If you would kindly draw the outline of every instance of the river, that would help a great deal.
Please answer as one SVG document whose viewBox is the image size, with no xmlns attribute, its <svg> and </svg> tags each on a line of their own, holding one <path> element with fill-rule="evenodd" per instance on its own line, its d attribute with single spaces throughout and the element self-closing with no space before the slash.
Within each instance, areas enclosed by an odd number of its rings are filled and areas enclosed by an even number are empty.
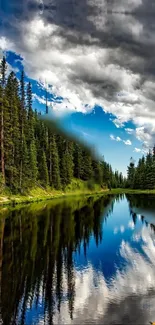
<svg viewBox="0 0 155 325">
<path fill-rule="evenodd" d="M 64 199 L 13 207 L 3 207 L 0 211 L 0 324 L 7 325 L 94 324 L 148 324 L 155 319 L 155 197 L 146 195 L 109 195 L 101 197 L 87 197 Z"/>
</svg>

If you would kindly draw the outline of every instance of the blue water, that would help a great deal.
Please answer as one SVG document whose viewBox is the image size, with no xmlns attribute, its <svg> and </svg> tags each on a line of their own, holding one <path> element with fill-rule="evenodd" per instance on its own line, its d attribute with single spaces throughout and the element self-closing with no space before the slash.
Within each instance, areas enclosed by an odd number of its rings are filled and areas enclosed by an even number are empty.
<svg viewBox="0 0 155 325">
<path fill-rule="evenodd" d="M 128 196 L 118 197 L 110 196 L 106 198 L 90 199 L 81 199 L 74 201 L 59 201 L 42 205 L 40 207 L 30 206 L 10 212 L 5 216 L 5 223 L 3 236 L 2 255 L 1 289 L 6 291 L 1 293 L 1 317 L 4 324 L 35 324 L 95 324 L 148 324 L 155 319 L 155 202 L 154 197 L 144 196 Z"/>
</svg>

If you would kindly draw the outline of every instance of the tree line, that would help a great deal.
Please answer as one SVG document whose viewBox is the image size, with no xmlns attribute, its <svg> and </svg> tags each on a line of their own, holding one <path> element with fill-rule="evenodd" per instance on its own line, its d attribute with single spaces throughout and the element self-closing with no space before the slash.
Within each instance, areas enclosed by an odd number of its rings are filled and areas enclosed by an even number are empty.
<svg viewBox="0 0 155 325">
<path fill-rule="evenodd" d="M 127 176 L 126 187 L 133 189 L 155 189 L 155 145 L 153 149 L 154 150 L 149 150 L 149 151 L 146 155 L 139 159 L 137 166 L 135 166 L 135 163 L 131 157 L 130 163 L 127 169 Z"/>
<path fill-rule="evenodd" d="M 58 190 L 63 189 L 75 178 L 88 182 L 88 186 L 91 186 L 92 182 L 100 184 L 101 186 L 116 187 L 123 187 L 124 180 L 122 174 L 118 172 L 113 172 L 112 167 L 102 159 L 101 161 L 95 157 L 91 150 L 85 147 L 78 142 L 67 137 L 58 132 L 53 131 L 41 117 L 41 113 L 33 109 L 33 100 L 32 87 L 30 81 L 27 85 L 25 81 L 24 71 L 20 72 L 22 73 L 19 81 L 13 71 L 7 76 L 7 64 L 4 56 L 0 65 L 0 143 L 0 187 L 2 190 L 6 187 L 15 192 L 23 192 L 35 186 L 41 186 L 45 188 L 49 186 Z M 48 108 L 46 104 L 45 114 L 48 115 Z"/>
</svg>

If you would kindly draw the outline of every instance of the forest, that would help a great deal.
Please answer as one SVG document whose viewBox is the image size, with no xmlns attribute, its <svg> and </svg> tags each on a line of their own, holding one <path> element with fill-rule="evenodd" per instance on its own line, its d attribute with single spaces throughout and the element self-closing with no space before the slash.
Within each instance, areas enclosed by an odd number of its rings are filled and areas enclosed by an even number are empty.
<svg viewBox="0 0 155 325">
<path fill-rule="evenodd" d="M 44 112 L 38 112 L 33 106 L 33 96 L 31 83 L 26 83 L 25 78 L 24 71 L 21 72 L 20 80 L 18 80 L 14 72 L 8 73 L 6 60 L 4 56 L 0 65 L 0 165 L 0 191 L 2 194 L 5 189 L 9 189 L 13 193 L 27 193 L 29 189 L 36 187 L 47 188 L 51 188 L 57 190 L 64 190 L 75 179 L 83 181 L 86 185 L 88 189 L 93 190 L 94 184 L 99 184 L 103 189 L 108 188 L 155 189 L 155 147 L 139 160 L 136 167 L 132 157 L 127 170 L 127 178 L 123 177 L 122 173 L 117 171 L 113 171 L 111 165 L 102 158 L 98 158 L 91 149 L 63 132 L 48 118 L 49 114 L 49 110 L 46 102 Z"/>
<path fill-rule="evenodd" d="M 66 186 L 72 182 L 73 178 L 79 179 L 87 183 L 88 188 L 93 189 L 93 184 L 99 184 L 103 187 L 115 188 L 118 187 L 123 187 L 124 180 L 122 174 L 117 171 L 113 172 L 111 165 L 105 162 L 104 159 L 98 159 L 89 147 L 88 148 L 74 139 L 72 139 L 66 135 L 56 131 L 47 124 L 43 118 L 45 115 L 47 120 L 48 113 L 48 106 L 45 107 L 45 112 L 37 112 L 33 106 L 33 96 L 31 83 L 25 83 L 24 71 L 22 71 L 20 80 L 18 80 L 13 71 L 8 74 L 7 69 L 7 64 L 4 56 L 0 66 L 0 73 L 1 77 L 0 84 L 0 127 L 1 131 L 0 142 L 0 185 L 1 193 L 6 187 L 13 193 L 25 193 L 29 189 L 38 186 L 45 188 L 50 187 L 57 190 L 62 189 L 64 190 Z"/>
<path fill-rule="evenodd" d="M 134 161 L 131 157 L 131 160 L 127 170 L 127 174 L 126 187 L 133 189 L 143 189 L 141 190 L 151 189 L 149 190 L 155 189 L 155 145 L 152 151 L 150 149 L 145 158 L 145 156 L 139 159 L 137 166 L 136 167 Z"/>
</svg>

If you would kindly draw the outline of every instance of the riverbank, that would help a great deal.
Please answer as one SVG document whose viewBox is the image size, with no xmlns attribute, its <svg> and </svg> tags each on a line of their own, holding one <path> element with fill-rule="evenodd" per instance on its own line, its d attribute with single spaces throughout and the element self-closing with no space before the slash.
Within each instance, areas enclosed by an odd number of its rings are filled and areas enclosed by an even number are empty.
<svg viewBox="0 0 155 325">
<path fill-rule="evenodd" d="M 82 180 L 73 179 L 71 184 L 70 184 L 66 187 L 64 191 L 62 190 L 58 190 L 52 189 L 49 187 L 45 189 L 46 188 L 40 187 L 36 187 L 30 190 L 23 194 L 24 195 L 18 194 L 14 195 L 7 189 L 2 193 L 0 195 L 0 206 L 7 205 L 13 205 L 25 203 L 37 202 L 46 200 L 50 200 L 59 198 L 77 196 L 83 196 L 100 194 L 101 195 L 105 192 L 107 192 L 107 189 L 101 189 L 100 185 L 94 183 L 91 189 L 88 187 L 88 183 L 86 182 L 80 181 Z"/>
<path fill-rule="evenodd" d="M 70 185 L 70 187 L 65 189 L 65 191 L 60 191 L 52 190 L 49 188 L 45 189 L 37 187 L 29 191 L 29 193 L 25 195 L 19 195 L 21 194 L 14 195 L 9 192 L 4 192 L 6 193 L 0 194 L 0 206 L 9 205 L 24 204 L 43 201 L 48 200 L 57 199 L 65 197 L 85 196 L 89 196 L 102 195 L 102 196 L 112 194 L 110 195 L 125 194 L 155 194 L 155 190 L 142 190 L 120 189 L 101 189 L 99 185 L 95 185 L 93 190 L 89 190 L 83 183 L 81 184 L 80 185 L 78 181 L 78 189 L 75 184 Z"/>
<path fill-rule="evenodd" d="M 26 195 L 28 196 L 22 195 L 14 195 L 8 196 L 4 195 L 0 196 L 0 206 L 9 205 L 23 204 L 23 203 L 27 204 L 28 203 L 38 202 L 47 200 L 58 199 L 66 197 L 85 196 L 106 195 L 110 192 L 107 190 L 99 190 L 101 191 L 97 191 L 79 192 L 81 191 L 75 192 L 45 192 L 47 193 L 42 192 L 42 194 L 38 195 Z"/>
</svg>

